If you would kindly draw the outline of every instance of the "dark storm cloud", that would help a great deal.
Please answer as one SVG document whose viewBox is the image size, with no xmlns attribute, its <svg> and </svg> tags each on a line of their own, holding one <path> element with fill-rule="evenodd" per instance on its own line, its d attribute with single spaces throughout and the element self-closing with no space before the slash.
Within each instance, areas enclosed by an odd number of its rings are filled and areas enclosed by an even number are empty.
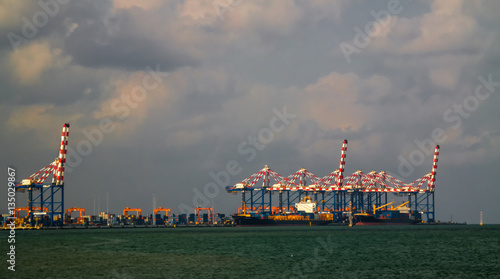
<svg viewBox="0 0 500 279">
<path fill-rule="evenodd" d="M 6 4 L 11 21 L 0 23 L 0 49 L 11 51 L 15 51 L 24 46 L 28 45 L 33 41 L 46 39 L 50 36 L 56 34 L 64 36 L 67 31 L 66 20 L 65 16 L 71 8 L 72 2 L 60 4 L 54 1 L 39 1 L 35 2 L 31 5 L 21 1 L 11 1 L 11 3 Z"/>
<path fill-rule="evenodd" d="M 71 55 L 76 63 L 87 67 L 96 68 L 106 67 L 137 71 L 144 70 L 145 66 L 161 64 L 163 71 L 171 71 L 180 67 L 196 65 L 196 61 L 190 55 L 175 47 L 173 43 L 176 37 L 156 37 L 146 30 L 141 30 L 136 21 L 136 17 L 132 16 L 128 10 L 120 10 L 111 15 L 107 13 L 103 13 L 103 9 L 109 9 L 108 5 L 86 11 L 85 16 L 79 15 L 73 19 L 78 26 L 65 41 L 65 53 Z M 161 25 L 153 28 L 163 28 Z"/>
<path fill-rule="evenodd" d="M 97 72 L 84 72 L 73 69 L 66 72 L 48 71 L 43 74 L 43 82 L 36 84 L 36 86 L 20 86 L 10 78 L 10 73 L 1 76 L 0 81 L 2 81 L 2 90 L 0 93 L 2 100 L 12 105 L 25 105 L 44 104 L 65 105 L 72 104 L 80 100 L 91 103 L 95 103 L 99 98 L 101 91 L 102 75 Z M 78 74 L 78 78 L 74 77 Z"/>
</svg>

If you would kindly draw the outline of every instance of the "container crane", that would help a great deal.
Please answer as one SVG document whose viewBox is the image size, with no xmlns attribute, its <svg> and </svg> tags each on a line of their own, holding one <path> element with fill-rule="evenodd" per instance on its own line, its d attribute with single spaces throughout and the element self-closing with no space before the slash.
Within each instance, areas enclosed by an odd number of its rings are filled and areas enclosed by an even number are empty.
<svg viewBox="0 0 500 279">
<path fill-rule="evenodd" d="M 123 215 L 126 216 L 128 216 L 128 213 L 131 212 L 136 212 L 137 216 L 143 215 L 142 214 L 142 209 L 138 208 L 132 208 L 126 207 L 123 211 Z"/>
<path fill-rule="evenodd" d="M 85 214 L 85 210 L 86 209 L 82 208 L 73 207 L 66 210 L 66 214 L 67 218 L 71 218 L 71 213 L 77 211 L 75 212 L 79 212 L 79 216 L 77 220 L 77 224 L 83 224 L 84 222 L 83 217 Z"/>
<path fill-rule="evenodd" d="M 165 208 L 159 207 L 153 210 L 153 215 L 159 214 L 157 213 L 159 212 L 165 212 L 166 217 L 167 216 L 170 216 L 171 210 L 170 208 Z"/>
<path fill-rule="evenodd" d="M 206 210 L 208 211 L 209 221 L 209 222 L 213 222 L 214 215 L 213 208 L 201 208 L 197 207 L 196 209 L 195 207 L 195 215 L 198 216 L 198 223 L 201 223 L 202 219 L 200 213 L 199 215 L 200 211 Z"/>
<path fill-rule="evenodd" d="M 65 123 L 62 128 L 62 131 L 59 152 L 59 157 L 48 165 L 15 185 L 16 191 L 23 192 L 28 191 L 28 215 L 30 220 L 30 224 L 33 225 L 33 217 L 36 215 L 44 214 L 43 209 L 48 208 L 47 214 L 50 216 L 50 225 L 62 225 L 64 217 L 64 175 L 68 142 L 69 134 L 69 123 Z M 52 184 L 43 184 L 44 182 L 52 172 Z"/>
</svg>

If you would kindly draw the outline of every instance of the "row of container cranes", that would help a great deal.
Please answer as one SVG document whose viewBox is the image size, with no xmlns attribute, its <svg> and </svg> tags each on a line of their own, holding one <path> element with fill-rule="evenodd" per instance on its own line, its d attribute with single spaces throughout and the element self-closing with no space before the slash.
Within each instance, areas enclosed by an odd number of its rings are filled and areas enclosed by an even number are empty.
<svg viewBox="0 0 500 279">
<path fill-rule="evenodd" d="M 234 185 L 226 187 L 227 191 L 234 194 L 241 193 L 241 206 L 237 214 L 232 215 L 238 225 L 261 225 L 325 224 L 324 220 L 329 220 L 333 223 L 357 223 L 361 224 L 376 223 L 408 223 L 435 222 L 435 210 L 434 203 L 435 181 L 439 151 L 439 146 L 436 145 L 431 172 L 410 183 L 406 183 L 383 171 L 373 171 L 366 173 L 359 170 L 352 174 L 344 177 L 348 141 L 344 140 L 342 145 L 339 168 L 323 177 L 319 177 L 303 168 L 286 177 L 279 174 L 267 166 Z M 387 200 L 390 194 L 406 197 L 404 204 L 391 209 L 387 207 L 393 203 Z M 312 208 L 307 210 L 297 210 L 300 208 Z M 301 220 L 304 222 L 295 222 L 291 220 Z M 277 194 L 277 198 L 272 197 Z M 284 222 L 275 222 L 279 220 Z"/>
</svg>

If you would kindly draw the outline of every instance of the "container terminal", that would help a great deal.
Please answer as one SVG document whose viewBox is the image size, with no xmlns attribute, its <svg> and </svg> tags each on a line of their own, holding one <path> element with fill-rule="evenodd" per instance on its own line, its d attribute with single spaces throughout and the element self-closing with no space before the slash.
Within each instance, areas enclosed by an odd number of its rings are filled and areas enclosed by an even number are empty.
<svg viewBox="0 0 500 279">
<path fill-rule="evenodd" d="M 65 210 L 64 193 L 64 176 L 70 124 L 65 123 L 62 128 L 59 155 L 54 161 L 25 179 L 10 184 L 16 194 L 27 193 L 28 197 L 28 204 L 24 207 L 11 207 L 9 204 L 8 213 L 0 215 L 0 224 L 3 229 L 12 229 L 12 225 L 16 229 L 76 228 L 112 227 L 116 228 L 141 227 L 165 227 L 188 226 L 232 226 L 232 220 L 224 214 L 214 212 L 213 208 L 194 208 L 195 213 L 185 214 L 173 214 L 169 208 L 157 207 L 152 214 L 144 216 L 141 208 L 134 208 L 126 207 L 121 215 L 99 212 L 98 216 L 85 214 L 85 208 L 77 207 L 72 207 Z M 52 175 L 51 183 L 44 182 Z"/>
<path fill-rule="evenodd" d="M 435 223 L 434 196 L 439 147 L 436 145 L 431 172 L 409 184 L 405 183 L 383 171 L 372 171 L 366 174 L 359 170 L 344 178 L 344 173 L 348 140 L 344 140 L 342 145 L 339 168 L 324 177 L 319 177 L 303 168 L 285 178 L 267 166 L 234 185 L 225 187 L 228 193 L 241 194 L 241 205 L 236 213 L 231 216 L 214 212 L 213 208 L 195 208 L 195 213 L 185 214 L 173 214 L 170 209 L 161 207 L 154 209 L 152 214 L 143 216 L 141 208 L 124 208 L 122 216 L 100 211 L 98 216 L 86 215 L 84 208 L 72 207 L 65 210 L 64 195 L 64 174 L 70 125 L 65 123 L 62 129 L 61 140 L 58 158 L 37 172 L 19 182 L 13 184 L 16 193 L 28 193 L 28 205 L 24 207 L 9 208 L 9 212 L 0 216 L 0 223 L 4 229 L 12 229 L 10 224 L 15 223 L 15 228 L 25 229 L 40 228 L 59 228 L 63 227 L 78 228 L 98 227 L 225 226 L 312 225 L 381 225 Z M 394 195 L 407 201 L 395 206 L 394 201 L 389 201 L 389 195 Z M 51 183 L 45 184 L 45 180 L 52 174 Z M 21 212 L 26 212 L 25 216 L 21 217 Z M 257 184 L 262 181 L 261 187 Z M 73 216 L 75 212 L 79 215 Z"/>
<path fill-rule="evenodd" d="M 383 171 L 372 171 L 366 174 L 359 170 L 344 178 L 348 140 L 344 140 L 342 145 L 339 168 L 324 177 L 319 177 L 303 168 L 286 177 L 277 173 L 267 166 L 235 185 L 226 187 L 227 192 L 235 194 L 241 193 L 241 204 L 238 213 L 232 215 L 237 226 L 274 225 L 315 225 L 336 224 L 361 225 L 385 225 L 435 223 L 435 216 L 434 197 L 437 166 L 440 146 L 436 146 L 432 165 L 432 171 L 411 183 L 405 183 Z M 394 201 L 389 201 L 389 194 L 405 201 L 394 207 Z M 262 181 L 261 187 L 257 184 Z"/>
</svg>

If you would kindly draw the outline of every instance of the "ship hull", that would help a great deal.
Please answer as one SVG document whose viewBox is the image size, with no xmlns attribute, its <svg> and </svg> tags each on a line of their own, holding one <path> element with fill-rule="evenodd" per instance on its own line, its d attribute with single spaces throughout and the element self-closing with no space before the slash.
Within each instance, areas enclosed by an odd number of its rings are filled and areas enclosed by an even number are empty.
<svg viewBox="0 0 500 279">
<path fill-rule="evenodd" d="M 421 223 L 421 220 L 417 219 L 401 218 L 376 218 L 373 216 L 357 216 L 355 217 L 356 225 L 412 225 L 414 224 Z"/>
<path fill-rule="evenodd" d="M 263 218 L 242 216 L 233 216 L 234 222 L 237 227 L 253 226 L 320 226 L 329 224 L 332 221 L 320 220 L 275 220 L 267 218 Z"/>
<path fill-rule="evenodd" d="M 387 225 L 412 225 L 417 223 L 407 222 L 357 222 L 356 224 L 357 226 L 361 225 L 368 226 Z"/>
</svg>

